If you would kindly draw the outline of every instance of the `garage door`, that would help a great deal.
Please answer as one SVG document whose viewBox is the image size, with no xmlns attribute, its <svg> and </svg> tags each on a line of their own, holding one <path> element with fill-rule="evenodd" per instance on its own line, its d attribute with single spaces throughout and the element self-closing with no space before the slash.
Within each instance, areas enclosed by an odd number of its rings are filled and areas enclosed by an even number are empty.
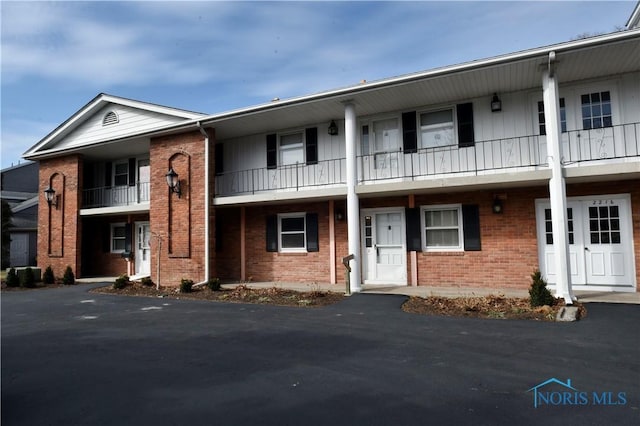
<svg viewBox="0 0 640 426">
<path fill-rule="evenodd" d="M 567 203 L 569 257 L 572 282 L 575 289 L 593 289 L 618 291 L 635 290 L 635 271 L 633 251 L 630 200 L 628 195 L 615 195 L 578 198 L 568 198 Z M 550 205 L 548 200 L 538 200 L 536 206 L 540 267 L 549 284 L 555 283 L 556 274 Z"/>
</svg>

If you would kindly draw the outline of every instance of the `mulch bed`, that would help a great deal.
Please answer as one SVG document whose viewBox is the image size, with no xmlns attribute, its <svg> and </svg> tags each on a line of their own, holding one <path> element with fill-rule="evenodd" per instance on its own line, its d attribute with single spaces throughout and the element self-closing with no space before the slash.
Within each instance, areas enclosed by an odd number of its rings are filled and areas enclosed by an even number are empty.
<svg viewBox="0 0 640 426">
<path fill-rule="evenodd" d="M 430 296 L 426 298 L 412 297 L 401 307 L 406 312 L 420 314 L 466 317 L 501 319 L 517 319 L 547 321 L 555 321 L 556 315 L 565 305 L 564 300 L 556 299 L 553 306 L 531 307 L 529 298 L 509 298 L 491 295 L 483 297 L 469 297 L 451 298 Z M 586 310 L 582 304 L 577 303 L 573 305 L 579 308 L 578 318 L 585 318 Z"/>
<path fill-rule="evenodd" d="M 255 289 L 243 285 L 239 285 L 233 289 L 224 288 L 218 291 L 212 291 L 205 287 L 198 287 L 187 293 L 180 293 L 176 287 L 162 287 L 158 290 L 155 286 L 145 286 L 139 283 L 129 283 L 122 289 L 115 289 L 111 286 L 97 288 L 91 291 L 98 293 L 137 296 L 160 297 L 179 299 L 204 300 L 226 302 L 267 304 L 283 306 L 314 307 L 330 305 L 344 299 L 344 294 L 324 291 L 318 291 L 300 292 L 276 287 Z"/>
</svg>

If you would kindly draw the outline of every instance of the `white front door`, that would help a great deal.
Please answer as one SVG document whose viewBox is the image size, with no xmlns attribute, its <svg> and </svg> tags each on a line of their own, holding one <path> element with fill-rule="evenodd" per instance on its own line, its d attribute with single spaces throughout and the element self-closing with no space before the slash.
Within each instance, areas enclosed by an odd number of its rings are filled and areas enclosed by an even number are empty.
<svg viewBox="0 0 640 426">
<path fill-rule="evenodd" d="M 150 274 L 151 253 L 150 246 L 151 235 L 149 222 L 136 222 L 136 244 L 135 271 L 136 275 Z"/>
<path fill-rule="evenodd" d="M 635 286 L 630 202 L 628 196 L 614 195 L 567 199 L 567 206 L 570 268 L 572 283 L 575 289 L 596 288 L 600 290 L 633 290 Z M 555 282 L 555 263 L 552 232 L 551 211 L 548 201 L 538 200 L 537 208 L 538 235 L 541 271 L 551 285 Z"/>
<path fill-rule="evenodd" d="M 404 209 L 377 209 L 375 210 L 363 210 L 362 224 L 363 236 L 364 284 L 391 284 L 406 285 L 407 281 Z"/>
</svg>

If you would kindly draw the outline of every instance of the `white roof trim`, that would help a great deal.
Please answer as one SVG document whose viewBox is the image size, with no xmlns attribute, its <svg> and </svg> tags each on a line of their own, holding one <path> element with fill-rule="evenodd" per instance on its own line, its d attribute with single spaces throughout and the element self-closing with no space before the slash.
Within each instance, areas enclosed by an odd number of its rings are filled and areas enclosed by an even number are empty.
<svg viewBox="0 0 640 426">
<path fill-rule="evenodd" d="M 634 29 L 635 28 L 639 26 L 640 22 L 640 0 L 636 3 L 636 5 L 625 26 L 628 30 Z"/>
<path fill-rule="evenodd" d="M 90 115 L 105 105 L 110 103 L 167 115 L 179 117 L 190 120 L 205 116 L 203 114 L 190 111 L 143 102 L 101 93 L 72 116 L 33 146 L 26 151 L 23 155 L 24 158 L 35 158 L 40 154 L 39 150 L 60 136 L 73 129 L 82 122 L 84 118 Z"/>
</svg>

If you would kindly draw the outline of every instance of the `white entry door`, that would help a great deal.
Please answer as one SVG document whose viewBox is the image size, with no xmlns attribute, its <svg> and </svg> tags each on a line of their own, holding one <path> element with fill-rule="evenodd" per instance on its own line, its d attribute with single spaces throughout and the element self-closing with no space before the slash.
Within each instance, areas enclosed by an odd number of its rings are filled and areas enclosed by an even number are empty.
<svg viewBox="0 0 640 426">
<path fill-rule="evenodd" d="M 151 235 L 149 222 L 136 222 L 136 244 L 135 271 L 136 275 L 150 274 L 151 252 L 150 245 Z"/>
<path fill-rule="evenodd" d="M 597 288 L 601 290 L 631 290 L 635 289 L 633 249 L 632 245 L 633 237 L 632 233 L 630 204 L 628 196 L 612 195 L 567 200 L 568 231 L 570 268 L 572 283 L 578 289 Z M 552 231 L 551 211 L 548 201 L 538 201 L 537 206 L 538 237 L 540 256 L 540 268 L 549 283 L 554 284 L 556 272 Z"/>
<path fill-rule="evenodd" d="M 364 210 L 362 220 L 364 264 L 364 284 L 391 284 L 406 285 L 407 281 L 404 209 L 400 209 L 387 210 Z"/>
</svg>

